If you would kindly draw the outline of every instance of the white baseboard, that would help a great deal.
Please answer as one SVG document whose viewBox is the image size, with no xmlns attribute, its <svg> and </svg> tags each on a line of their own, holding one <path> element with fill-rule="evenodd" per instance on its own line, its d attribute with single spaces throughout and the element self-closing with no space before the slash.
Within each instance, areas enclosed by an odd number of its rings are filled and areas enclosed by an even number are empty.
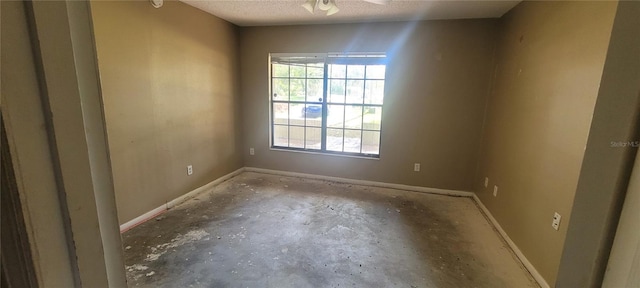
<svg viewBox="0 0 640 288">
<path fill-rule="evenodd" d="M 486 207 L 477 196 L 474 192 L 473 198 L 482 211 L 512 250 L 516 255 L 523 265 L 529 272 L 539 285 L 543 288 L 550 288 L 549 284 L 546 281 L 542 276 L 529 261 L 520 250 L 516 245 L 510 238 Z"/>
<path fill-rule="evenodd" d="M 152 210 L 121 225 L 120 226 L 120 232 L 122 233 L 157 216 L 170 209 L 190 199 L 195 197 L 199 194 L 206 191 L 227 180 L 243 172 L 245 169 L 244 167 L 236 170 L 202 186 L 193 190 L 166 203 Z"/>
<path fill-rule="evenodd" d="M 297 177 L 331 181 L 350 184 L 395 189 L 443 195 L 463 197 L 473 197 L 474 193 L 466 191 L 431 188 L 418 186 L 414 186 L 381 182 L 335 177 L 319 175 L 301 173 L 267 169 L 250 167 L 245 167 L 245 171 L 250 172 Z"/>
<path fill-rule="evenodd" d="M 120 232 L 123 233 L 140 224 L 161 214 L 167 210 L 166 204 L 164 204 L 152 210 L 127 222 L 121 225 L 120 226 Z"/>
<path fill-rule="evenodd" d="M 195 197 L 201 193 L 209 190 L 221 183 L 243 172 L 245 169 L 244 167 L 236 170 L 202 186 L 175 199 L 170 201 L 166 205 L 168 210 L 190 199 Z"/>
</svg>

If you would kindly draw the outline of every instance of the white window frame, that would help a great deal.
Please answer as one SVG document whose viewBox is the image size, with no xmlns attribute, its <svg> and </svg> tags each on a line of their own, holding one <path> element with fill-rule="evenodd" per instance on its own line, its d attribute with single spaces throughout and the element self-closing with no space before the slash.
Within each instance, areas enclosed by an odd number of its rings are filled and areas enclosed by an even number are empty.
<svg viewBox="0 0 640 288">
<path fill-rule="evenodd" d="M 378 82 L 382 81 L 382 85 L 386 88 L 386 69 L 388 65 L 388 59 L 385 53 L 368 53 L 269 53 L 269 144 L 271 149 L 278 150 L 358 157 L 373 159 L 379 159 L 380 155 L 382 128 L 382 116 L 385 95 L 384 88 L 379 90 L 382 95 L 378 103 L 367 103 L 366 88 L 368 83 Z M 367 78 L 366 72 L 368 68 L 364 70 L 364 75 L 360 78 L 349 78 L 346 70 L 342 79 L 329 76 L 329 65 L 346 65 L 345 69 L 348 69 L 349 65 L 385 65 L 385 75 L 381 78 Z M 345 118 L 347 107 L 358 107 L 362 109 L 360 127 L 345 127 L 346 120 L 342 121 L 343 127 L 330 127 L 327 122 L 330 111 L 329 107 L 334 108 L 342 106 L 342 113 Z M 296 81 L 304 80 L 305 86 L 305 93 L 304 100 L 291 100 L 290 95 L 286 95 L 286 100 L 279 96 L 274 96 L 274 79 L 288 82 L 290 94 L 292 79 Z M 322 63 L 323 70 L 322 77 L 322 95 L 318 101 L 309 98 L 307 84 L 309 80 L 319 80 L 319 77 L 310 77 L 308 72 L 309 68 L 314 69 L 319 66 L 310 63 Z M 274 75 L 273 65 L 279 61 L 293 61 L 288 63 L 299 64 L 305 66 L 305 77 L 292 77 L 290 66 L 288 77 Z M 347 102 L 347 88 L 346 83 L 350 80 L 363 82 L 362 103 Z M 345 92 L 344 102 L 331 102 L 330 85 L 331 80 L 344 81 Z M 345 150 L 345 136 L 346 132 L 355 133 L 360 132 L 359 152 Z M 342 131 L 341 151 L 327 149 L 327 135 L 329 131 L 334 132 Z M 364 119 L 366 111 L 379 109 L 379 120 L 377 128 L 366 128 Z M 310 121 L 305 108 L 310 106 L 322 106 L 321 113 L 321 123 L 319 127 L 317 122 L 307 125 Z M 287 104 L 287 124 L 276 123 L 274 108 L 278 104 Z M 321 134 L 320 147 L 308 147 L 307 132 L 319 130 Z M 274 133 L 277 127 L 287 127 L 287 142 L 286 146 L 276 142 Z M 363 150 L 365 133 L 369 137 L 377 135 L 377 151 Z M 291 108 L 294 104 L 298 108 L 301 104 L 303 108 L 301 115 L 304 120 L 303 124 L 292 124 L 292 114 Z M 304 136 L 301 143 L 291 144 L 291 136 L 292 127 L 304 130 Z M 295 119 L 299 122 L 303 119 Z"/>
</svg>

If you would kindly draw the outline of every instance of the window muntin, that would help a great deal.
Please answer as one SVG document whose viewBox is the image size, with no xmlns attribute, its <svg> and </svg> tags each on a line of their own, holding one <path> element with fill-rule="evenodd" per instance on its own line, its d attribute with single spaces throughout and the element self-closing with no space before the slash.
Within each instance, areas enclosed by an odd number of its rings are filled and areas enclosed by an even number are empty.
<svg viewBox="0 0 640 288">
<path fill-rule="evenodd" d="M 366 54 L 285 55 L 271 54 L 271 144 L 273 148 L 282 148 L 296 150 L 304 150 L 371 157 L 379 157 L 386 63 L 384 54 Z"/>
</svg>

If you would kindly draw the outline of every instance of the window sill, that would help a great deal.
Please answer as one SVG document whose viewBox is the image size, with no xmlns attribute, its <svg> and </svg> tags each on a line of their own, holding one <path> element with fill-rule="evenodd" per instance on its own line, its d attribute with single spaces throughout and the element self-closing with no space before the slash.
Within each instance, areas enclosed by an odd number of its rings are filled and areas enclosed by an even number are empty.
<svg viewBox="0 0 640 288">
<path fill-rule="evenodd" d="M 375 157 L 371 157 L 355 155 L 343 154 L 327 152 L 318 152 L 306 150 L 301 150 L 289 149 L 274 147 L 270 147 L 269 149 L 270 151 L 291 152 L 295 153 L 312 154 L 325 156 L 344 157 L 349 158 L 353 158 L 379 161 L 380 157 L 379 156 Z"/>
</svg>

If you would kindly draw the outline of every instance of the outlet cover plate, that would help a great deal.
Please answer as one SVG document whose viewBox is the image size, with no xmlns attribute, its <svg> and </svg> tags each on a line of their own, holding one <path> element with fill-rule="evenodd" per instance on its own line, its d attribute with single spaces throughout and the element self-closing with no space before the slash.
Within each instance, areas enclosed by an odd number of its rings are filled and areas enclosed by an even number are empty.
<svg viewBox="0 0 640 288">
<path fill-rule="evenodd" d="M 553 229 L 558 230 L 559 230 L 559 225 L 561 221 L 561 215 L 555 211 L 553 219 L 552 224 Z"/>
</svg>

